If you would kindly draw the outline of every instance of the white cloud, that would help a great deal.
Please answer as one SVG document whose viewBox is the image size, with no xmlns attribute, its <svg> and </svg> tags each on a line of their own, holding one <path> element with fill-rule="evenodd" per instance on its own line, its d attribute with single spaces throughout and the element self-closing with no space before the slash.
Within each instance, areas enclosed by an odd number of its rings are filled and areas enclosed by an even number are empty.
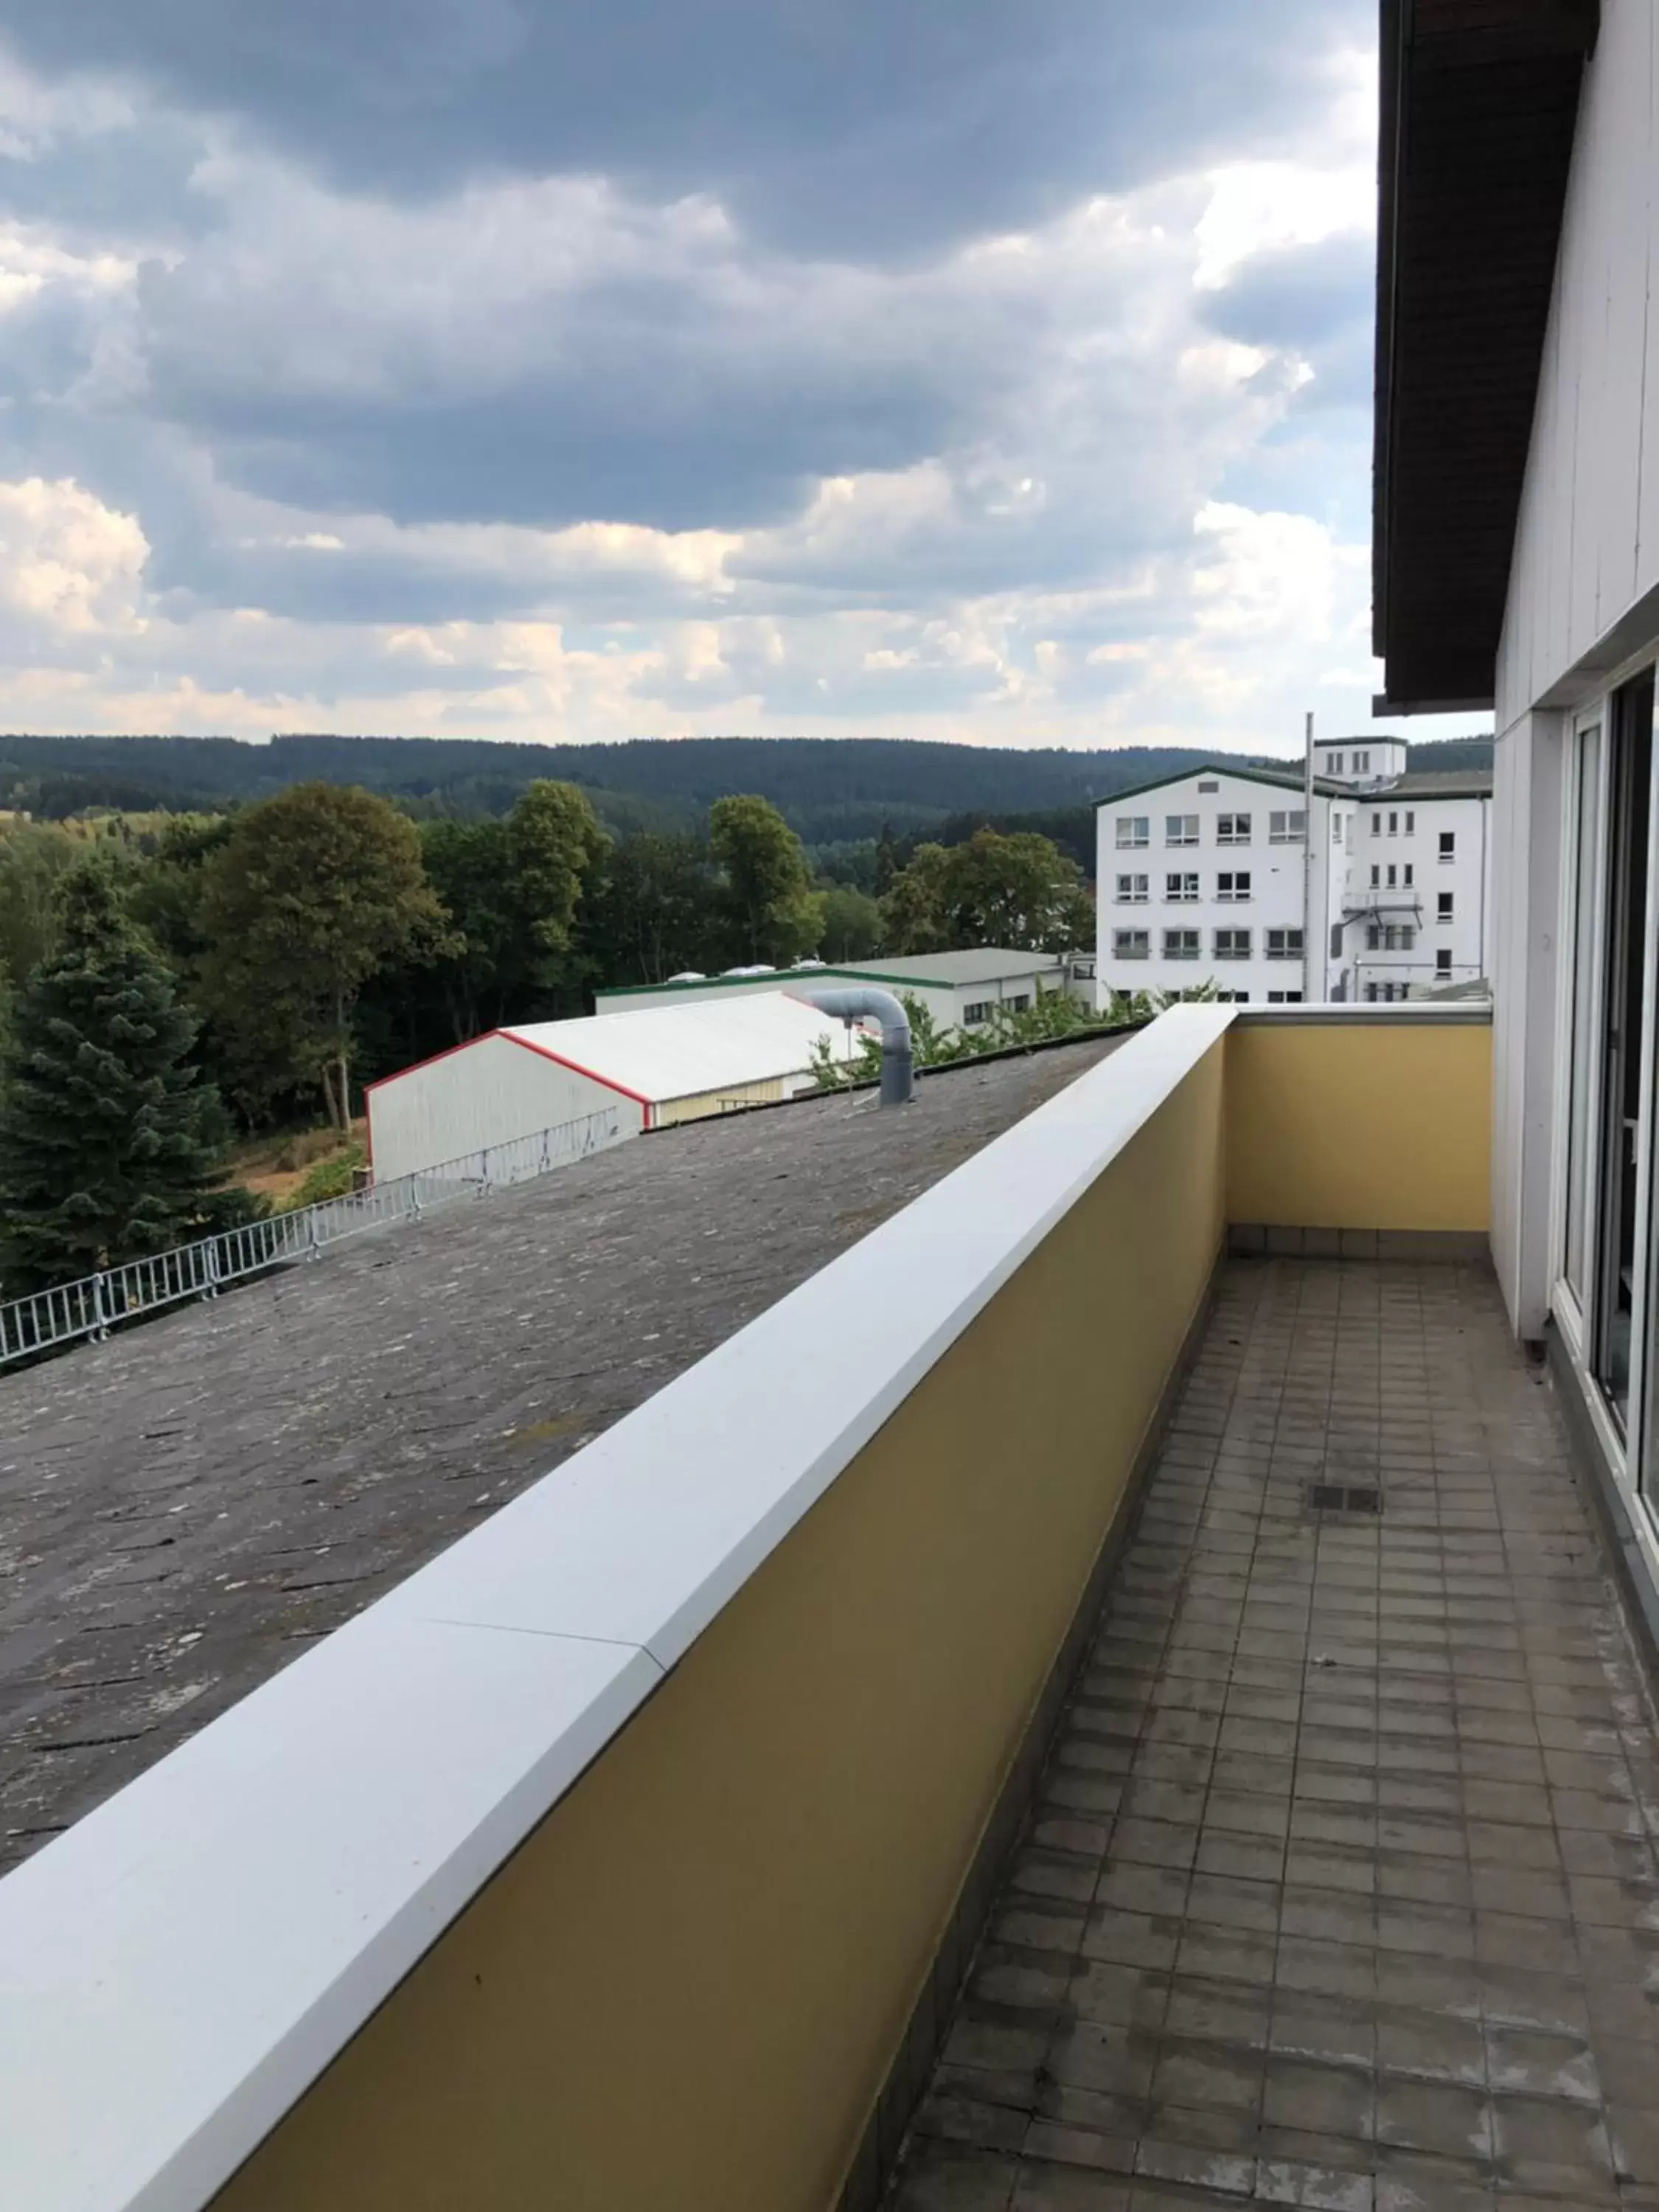
<svg viewBox="0 0 1659 2212">
<path fill-rule="evenodd" d="M 185 202 L 159 217 L 52 217 L 52 163 L 64 150 L 180 124 L 132 87 L 0 76 L 0 115 L 46 196 L 27 219 L 0 217 L 0 307 L 15 369 L 0 368 L 0 720 L 37 728 L 403 729 L 549 738 L 763 728 L 1091 743 L 1167 737 L 1290 749 L 1307 696 L 1358 726 L 1370 688 L 1361 513 L 1368 454 L 1352 422 L 1316 449 L 1293 434 L 1325 360 L 1297 328 L 1293 284 L 1253 295 L 1246 325 L 1217 312 L 1253 269 L 1366 234 L 1372 219 L 1372 64 L 1341 45 L 1322 62 L 1322 93 L 1267 155 L 1243 117 L 1235 151 L 1060 191 L 1019 195 L 1020 222 L 956 222 L 908 252 L 809 251 L 757 217 L 755 201 L 711 157 L 693 189 L 655 188 L 640 170 L 443 169 L 418 195 L 383 179 L 350 189 L 290 143 L 204 106 Z"/>
</svg>

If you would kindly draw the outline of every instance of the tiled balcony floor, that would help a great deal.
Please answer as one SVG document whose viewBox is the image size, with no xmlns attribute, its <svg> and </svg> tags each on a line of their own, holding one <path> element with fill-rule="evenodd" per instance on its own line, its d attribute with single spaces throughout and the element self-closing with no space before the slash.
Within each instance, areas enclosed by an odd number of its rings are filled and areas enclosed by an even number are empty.
<svg viewBox="0 0 1659 2212">
<path fill-rule="evenodd" d="M 898 2212 L 1150 2212 L 1251 2202 L 1358 2212 L 1541 2212 L 1542 2205 L 1659 2207 L 1659 1741 L 1589 1504 L 1571 1472 L 1551 1393 L 1510 1344 L 1494 1285 L 1474 1267 L 1234 1261 L 1063 1723 L 1030 1831 L 994 1912 L 896 2185 Z M 1313 1514 L 1304 1492 L 1310 1480 L 1382 1487 L 1381 1516 Z"/>
</svg>

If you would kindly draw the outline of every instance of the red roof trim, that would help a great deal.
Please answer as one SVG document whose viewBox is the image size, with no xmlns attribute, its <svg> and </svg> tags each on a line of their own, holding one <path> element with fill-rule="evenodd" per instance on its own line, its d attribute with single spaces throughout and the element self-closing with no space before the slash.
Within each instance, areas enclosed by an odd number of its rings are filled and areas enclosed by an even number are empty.
<svg viewBox="0 0 1659 2212">
<path fill-rule="evenodd" d="M 363 1093 L 369 1167 L 373 1165 L 372 1094 L 380 1088 L 494 1039 L 502 1040 L 550 1060 L 639 1104 L 643 1109 L 643 1126 L 651 1126 L 653 1102 L 636 1091 L 523 1037 L 507 1028 L 496 1028 L 452 1047 L 366 1085 Z"/>
</svg>

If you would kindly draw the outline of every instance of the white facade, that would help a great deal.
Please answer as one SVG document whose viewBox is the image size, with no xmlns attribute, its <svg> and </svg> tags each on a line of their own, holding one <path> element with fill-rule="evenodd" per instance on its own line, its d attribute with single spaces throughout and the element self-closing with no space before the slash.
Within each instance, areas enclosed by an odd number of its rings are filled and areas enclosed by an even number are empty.
<svg viewBox="0 0 1659 2212">
<path fill-rule="evenodd" d="M 1403 741 L 1349 738 L 1324 744 L 1312 799 L 1312 850 L 1303 841 L 1304 786 L 1293 779 L 1213 766 L 1101 802 L 1097 810 L 1098 995 L 1103 1006 L 1114 993 L 1171 992 L 1212 981 L 1227 996 L 1257 1005 L 1336 999 L 1381 1001 L 1481 980 L 1486 973 L 1490 801 L 1474 776 L 1451 793 L 1443 778 L 1406 776 Z"/>
<path fill-rule="evenodd" d="M 1101 802 L 1097 811 L 1097 1004 L 1118 993 L 1176 992 L 1208 981 L 1249 1003 L 1294 1003 L 1304 995 L 1305 845 L 1303 788 L 1291 781 L 1217 769 L 1197 771 Z M 1333 917 L 1332 801 L 1317 789 L 1313 800 L 1312 995 L 1322 997 L 1322 960 Z"/>
<path fill-rule="evenodd" d="M 1655 1073 L 1659 1020 L 1659 805 L 1655 804 L 1653 679 L 1659 653 L 1659 349 L 1649 331 L 1659 270 L 1659 60 L 1651 0 L 1601 0 L 1599 38 L 1585 67 L 1497 664 L 1493 938 L 1495 1000 L 1492 1253 L 1514 1327 L 1529 1340 L 1554 1335 L 1582 1410 L 1627 1510 L 1631 1547 L 1659 1584 L 1659 1107 Z"/>
</svg>

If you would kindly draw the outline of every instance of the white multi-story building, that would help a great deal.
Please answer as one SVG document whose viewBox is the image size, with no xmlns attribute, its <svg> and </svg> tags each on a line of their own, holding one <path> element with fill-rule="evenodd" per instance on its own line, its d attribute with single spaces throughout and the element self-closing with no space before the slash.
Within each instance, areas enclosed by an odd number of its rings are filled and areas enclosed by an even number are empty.
<svg viewBox="0 0 1659 2212">
<path fill-rule="evenodd" d="M 1097 805 L 1097 995 L 1103 1005 L 1116 992 L 1175 992 L 1208 981 L 1228 1000 L 1273 1005 L 1324 1000 L 1384 1001 L 1485 979 L 1489 898 L 1490 772 L 1409 775 L 1403 740 L 1350 737 L 1316 745 L 1310 846 L 1307 840 L 1307 799 L 1301 777 L 1216 763 L 1111 797 Z"/>
</svg>

